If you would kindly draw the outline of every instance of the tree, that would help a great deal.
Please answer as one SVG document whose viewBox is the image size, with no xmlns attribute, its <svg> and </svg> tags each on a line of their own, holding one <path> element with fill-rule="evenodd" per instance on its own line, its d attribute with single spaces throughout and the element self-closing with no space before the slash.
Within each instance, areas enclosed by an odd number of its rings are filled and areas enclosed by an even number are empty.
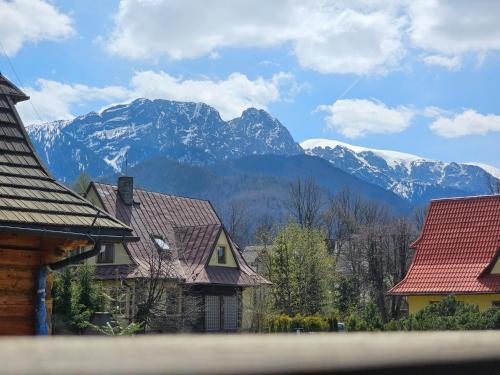
<svg viewBox="0 0 500 375">
<path fill-rule="evenodd" d="M 229 204 L 226 210 L 226 214 L 224 216 L 226 220 L 228 232 L 231 237 L 237 244 L 243 248 L 248 244 L 250 231 L 249 230 L 249 221 L 248 208 L 246 204 L 242 201 L 233 200 Z"/>
<path fill-rule="evenodd" d="M 272 217 L 268 215 L 264 215 L 258 220 L 257 225 L 254 236 L 254 240 L 256 244 L 262 246 L 265 251 L 271 245 L 275 236 L 276 229 L 275 226 L 274 221 Z"/>
<path fill-rule="evenodd" d="M 333 280 L 335 273 L 333 258 L 328 254 L 324 240 L 324 234 L 318 229 L 303 227 L 296 223 L 291 223 L 279 232 L 270 253 L 271 271 L 268 276 L 273 284 L 273 304 L 276 312 L 293 316 L 297 314 L 312 315 L 327 311 L 333 308 Z"/>
<path fill-rule="evenodd" d="M 134 322 L 143 323 L 142 327 L 144 331 L 149 329 L 162 332 L 177 332 L 185 330 L 198 320 L 203 306 L 199 296 L 193 294 L 191 288 L 179 284 L 179 264 L 177 256 L 173 250 L 161 250 L 151 246 L 143 257 L 147 269 L 141 277 L 135 279 L 136 306 L 134 308 Z"/>
<path fill-rule="evenodd" d="M 322 196 L 321 189 L 312 178 L 308 178 L 304 181 L 299 177 L 293 182 L 289 184 L 289 199 L 287 203 L 288 209 L 292 217 L 300 226 L 305 227 L 312 228 L 318 225 L 320 218 L 320 213 L 322 205 Z"/>
<path fill-rule="evenodd" d="M 405 217 L 401 217 L 393 220 L 389 227 L 390 243 L 391 252 L 389 254 L 387 273 L 390 281 L 390 285 L 394 285 L 403 279 L 407 272 L 414 252 L 410 249 L 410 245 L 417 237 L 417 230 L 415 224 Z M 399 317 L 403 298 L 400 296 L 391 296 L 391 307 L 390 315 L 392 319 Z"/>
<path fill-rule="evenodd" d="M 101 289 L 99 284 L 94 281 L 94 267 L 87 265 L 82 265 L 75 267 L 66 267 L 61 273 L 57 273 L 54 282 L 54 294 L 55 304 L 54 319 L 56 331 L 70 329 L 75 333 L 82 333 L 90 324 L 91 319 L 95 312 L 99 311 L 102 307 L 101 298 Z"/>
</svg>

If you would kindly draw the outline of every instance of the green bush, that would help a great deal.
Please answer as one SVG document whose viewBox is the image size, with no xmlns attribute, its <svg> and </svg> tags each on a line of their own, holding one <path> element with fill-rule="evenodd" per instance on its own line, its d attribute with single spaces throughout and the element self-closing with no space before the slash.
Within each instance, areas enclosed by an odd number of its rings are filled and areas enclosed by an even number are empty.
<svg viewBox="0 0 500 375">
<path fill-rule="evenodd" d="M 360 316 L 356 310 L 351 310 L 351 311 L 347 316 L 345 320 L 345 327 L 346 331 L 352 332 L 359 331 L 366 331 L 367 329 L 367 325 L 365 320 Z"/>
<path fill-rule="evenodd" d="M 291 332 L 292 318 L 285 314 L 281 314 L 279 315 L 270 315 L 266 317 L 265 322 L 268 331 L 271 332 L 276 333 Z"/>
<path fill-rule="evenodd" d="M 327 320 L 321 317 L 317 316 L 309 316 L 303 318 L 304 328 L 305 332 L 321 332 L 328 331 L 330 327 L 330 326 Z"/>
<path fill-rule="evenodd" d="M 477 305 L 465 303 L 457 300 L 454 296 L 449 296 L 438 303 L 431 304 L 420 311 L 415 315 L 411 315 L 407 318 L 389 322 L 384 327 L 385 330 L 427 331 L 431 330 L 473 330 L 500 329 L 500 309 L 493 307 L 483 312 L 480 311 Z"/>
<path fill-rule="evenodd" d="M 305 332 L 324 332 L 330 330 L 330 325 L 328 319 L 320 316 L 302 316 L 298 314 L 292 318 L 292 317 L 284 314 L 279 315 L 271 315 L 266 318 L 266 326 L 268 331 L 273 333 L 294 332 L 299 329 Z"/>
</svg>

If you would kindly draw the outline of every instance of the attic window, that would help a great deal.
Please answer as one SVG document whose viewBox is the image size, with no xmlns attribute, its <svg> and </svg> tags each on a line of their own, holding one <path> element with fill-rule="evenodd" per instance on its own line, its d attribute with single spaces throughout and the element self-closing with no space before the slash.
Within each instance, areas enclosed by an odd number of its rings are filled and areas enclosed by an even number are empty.
<svg viewBox="0 0 500 375">
<path fill-rule="evenodd" d="M 226 250 L 224 246 L 217 246 L 217 256 L 218 264 L 226 264 Z"/>
<path fill-rule="evenodd" d="M 160 236 L 156 236 L 158 235 L 152 237 L 159 251 L 164 252 L 166 252 L 170 250 L 170 247 L 167 241 L 167 240 Z"/>
</svg>

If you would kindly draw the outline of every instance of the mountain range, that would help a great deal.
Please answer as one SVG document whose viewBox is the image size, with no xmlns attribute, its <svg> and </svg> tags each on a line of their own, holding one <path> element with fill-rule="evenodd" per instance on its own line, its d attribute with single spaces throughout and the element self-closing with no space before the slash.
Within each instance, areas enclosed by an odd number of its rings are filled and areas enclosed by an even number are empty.
<svg viewBox="0 0 500 375">
<path fill-rule="evenodd" d="M 448 163 L 442 161 L 423 158 L 415 155 L 393 151 L 372 149 L 356 146 L 333 140 L 323 139 L 311 139 L 300 143 L 307 155 L 317 156 L 329 161 L 332 165 L 364 180 L 391 191 L 413 203 L 419 203 L 435 198 L 468 195 L 478 195 L 489 193 L 491 182 L 496 179 L 500 179 L 500 170 L 493 167 L 477 163 L 467 163 L 461 164 L 453 162 Z"/>
<path fill-rule="evenodd" d="M 65 183 L 72 183 L 82 171 L 94 178 L 112 182 L 120 172 L 134 175 L 138 185 L 148 189 L 176 194 L 203 197 L 219 202 L 237 200 L 245 202 L 260 214 L 282 212 L 284 208 L 281 201 L 292 178 L 308 176 L 314 178 L 325 191 L 330 193 L 348 187 L 371 199 L 381 200 L 401 212 L 434 198 L 456 196 L 488 194 L 492 182 L 500 178 L 500 172 L 493 167 L 472 163 L 466 164 L 448 163 L 393 151 L 377 150 L 355 146 L 332 140 L 308 140 L 298 144 L 283 124 L 263 110 L 248 108 L 240 117 L 225 122 L 215 109 L 205 104 L 164 100 L 138 99 L 130 103 L 114 106 L 67 121 L 59 121 L 28 126 L 27 130 L 36 149 L 55 177 Z"/>
</svg>

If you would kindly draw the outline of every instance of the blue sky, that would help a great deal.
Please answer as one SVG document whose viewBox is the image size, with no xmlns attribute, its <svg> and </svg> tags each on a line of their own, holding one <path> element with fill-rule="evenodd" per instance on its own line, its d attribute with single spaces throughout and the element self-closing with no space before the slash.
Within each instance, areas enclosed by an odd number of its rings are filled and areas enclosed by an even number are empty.
<svg viewBox="0 0 500 375">
<path fill-rule="evenodd" d="M 248 105 L 264 108 L 286 125 L 297 141 L 313 138 L 329 138 L 367 147 L 396 150 L 447 161 L 477 161 L 500 167 L 500 52 L 500 26 L 495 17 L 500 11 L 500 2 L 460 1 L 379 2 L 375 1 L 245 1 L 213 0 L 209 7 L 205 1 L 136 0 L 78 1 L 0 0 L 0 39 L 43 121 L 68 118 L 141 96 L 206 102 L 219 110 L 224 119 L 235 117 Z M 29 105 L 23 105 L 20 110 L 27 123 L 39 120 Z M 18 83 L 5 57 L 0 56 L 0 71 Z"/>
</svg>

